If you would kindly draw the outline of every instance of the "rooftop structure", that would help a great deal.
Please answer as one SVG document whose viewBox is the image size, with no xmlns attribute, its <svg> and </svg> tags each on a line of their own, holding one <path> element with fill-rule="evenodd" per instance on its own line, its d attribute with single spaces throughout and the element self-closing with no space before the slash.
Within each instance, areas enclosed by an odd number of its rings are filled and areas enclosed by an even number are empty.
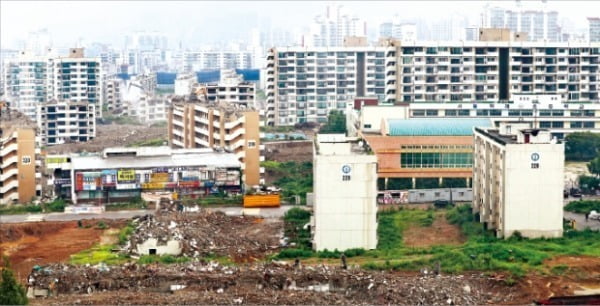
<svg viewBox="0 0 600 306">
<path fill-rule="evenodd" d="M 488 127 L 491 123 L 489 119 L 454 119 L 450 118 L 436 119 L 430 118 L 422 119 L 418 119 L 387 119 L 387 135 L 392 136 L 469 136 L 473 134 L 472 130 L 474 126 L 483 127 Z"/>
</svg>

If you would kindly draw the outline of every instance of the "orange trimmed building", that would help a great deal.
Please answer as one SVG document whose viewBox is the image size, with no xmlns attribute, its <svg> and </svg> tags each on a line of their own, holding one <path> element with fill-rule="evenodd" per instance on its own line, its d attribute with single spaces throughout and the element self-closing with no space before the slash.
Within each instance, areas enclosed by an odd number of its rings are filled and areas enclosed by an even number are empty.
<svg viewBox="0 0 600 306">
<path fill-rule="evenodd" d="M 360 135 L 366 141 L 378 160 L 378 183 L 379 189 L 392 190 L 419 188 L 459 187 L 471 187 L 473 151 L 473 127 L 491 127 L 491 121 L 487 119 L 428 119 L 383 119 L 380 133 L 370 133 L 362 131 Z"/>
</svg>

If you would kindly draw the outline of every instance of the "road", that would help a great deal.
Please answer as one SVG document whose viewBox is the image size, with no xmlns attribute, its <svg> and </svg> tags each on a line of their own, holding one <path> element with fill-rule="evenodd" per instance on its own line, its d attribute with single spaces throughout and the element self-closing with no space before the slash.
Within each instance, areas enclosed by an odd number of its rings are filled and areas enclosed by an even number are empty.
<svg viewBox="0 0 600 306">
<path fill-rule="evenodd" d="M 52 221 L 70 221 L 90 219 L 128 219 L 137 215 L 154 214 L 154 210 L 129 210 L 127 211 L 110 211 L 97 214 L 84 214 L 62 213 L 35 214 L 13 215 L 4 215 L 0 216 L 0 223 L 16 223 L 29 222 Z M 259 208 L 245 209 L 241 207 L 210 207 L 209 210 L 214 211 L 222 211 L 229 215 L 254 215 L 269 218 L 275 218 L 282 217 L 292 206 L 282 206 L 278 208 Z"/>
<path fill-rule="evenodd" d="M 600 230 L 600 221 L 598 220 L 591 220 L 585 221 L 585 215 L 583 214 L 579 214 L 565 211 L 564 214 L 564 218 L 569 220 L 573 219 L 577 222 L 575 222 L 575 226 L 576 230 L 583 230 L 587 227 L 588 227 L 593 230 Z"/>
</svg>

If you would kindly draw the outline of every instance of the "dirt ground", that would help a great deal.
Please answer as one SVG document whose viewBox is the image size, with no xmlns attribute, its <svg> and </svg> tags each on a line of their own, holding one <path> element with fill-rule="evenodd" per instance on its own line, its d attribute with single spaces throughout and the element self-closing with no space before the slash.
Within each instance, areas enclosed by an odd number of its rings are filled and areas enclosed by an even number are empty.
<svg viewBox="0 0 600 306">
<path fill-rule="evenodd" d="M 26 276 L 30 273 L 33 266 L 66 261 L 70 258 L 70 255 L 89 248 L 96 243 L 100 242 L 105 230 L 96 229 L 97 220 L 88 220 L 83 222 L 84 228 L 79 228 L 76 221 L 64 222 L 46 222 L 11 224 L 0 224 L 0 253 L 8 256 L 12 268 L 20 281 L 24 283 Z M 119 222 L 104 220 L 105 223 L 112 227 L 109 231 L 120 226 Z"/>
<path fill-rule="evenodd" d="M 443 213 L 436 214 L 433 224 L 427 227 L 421 227 L 413 226 L 404 231 L 403 236 L 403 240 L 405 245 L 413 247 L 427 247 L 435 245 L 458 245 L 465 242 L 465 237 L 461 234 L 460 229 L 456 226 L 448 223 Z"/>
<path fill-rule="evenodd" d="M 60 154 L 78 152 L 98 152 L 109 147 L 116 147 L 132 145 L 138 142 L 161 138 L 167 140 L 167 127 L 165 126 L 128 125 L 109 124 L 111 125 L 97 125 L 97 133 L 96 138 L 85 143 L 73 143 L 51 146 L 46 149 L 49 154 Z"/>
</svg>

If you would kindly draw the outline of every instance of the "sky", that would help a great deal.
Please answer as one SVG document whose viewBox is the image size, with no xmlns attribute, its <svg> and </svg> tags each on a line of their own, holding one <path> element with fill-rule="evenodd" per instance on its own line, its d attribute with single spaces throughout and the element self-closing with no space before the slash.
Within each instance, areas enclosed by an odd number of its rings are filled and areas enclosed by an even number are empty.
<svg viewBox="0 0 600 306">
<path fill-rule="evenodd" d="M 310 24 L 315 15 L 324 13 L 326 5 L 334 3 L 344 5 L 351 13 L 366 20 L 369 28 L 376 29 L 381 22 L 398 14 L 401 19 L 412 20 L 420 18 L 432 20 L 453 14 L 457 16 L 465 16 L 476 22 L 479 14 L 486 3 L 493 5 L 508 6 L 514 5 L 513 1 L 334 1 L 139 1 L 28 1 L 0 0 L 0 48 L 10 48 L 15 46 L 18 40 L 26 38 L 29 32 L 45 28 L 51 33 L 55 46 L 65 46 L 72 45 L 82 37 L 87 42 L 102 42 L 119 46 L 123 44 L 126 35 L 135 31 L 160 31 L 167 35 L 171 46 L 182 40 L 186 45 L 195 45 L 223 40 L 239 39 L 247 36 L 252 28 L 257 27 L 265 29 L 269 27 L 291 29 L 305 27 Z M 559 11 L 559 18 L 568 18 L 576 28 L 585 28 L 590 13 L 600 17 L 600 1 L 565 1 L 548 0 L 548 8 Z M 523 0 L 524 7 L 541 5 L 541 0 Z"/>
</svg>

